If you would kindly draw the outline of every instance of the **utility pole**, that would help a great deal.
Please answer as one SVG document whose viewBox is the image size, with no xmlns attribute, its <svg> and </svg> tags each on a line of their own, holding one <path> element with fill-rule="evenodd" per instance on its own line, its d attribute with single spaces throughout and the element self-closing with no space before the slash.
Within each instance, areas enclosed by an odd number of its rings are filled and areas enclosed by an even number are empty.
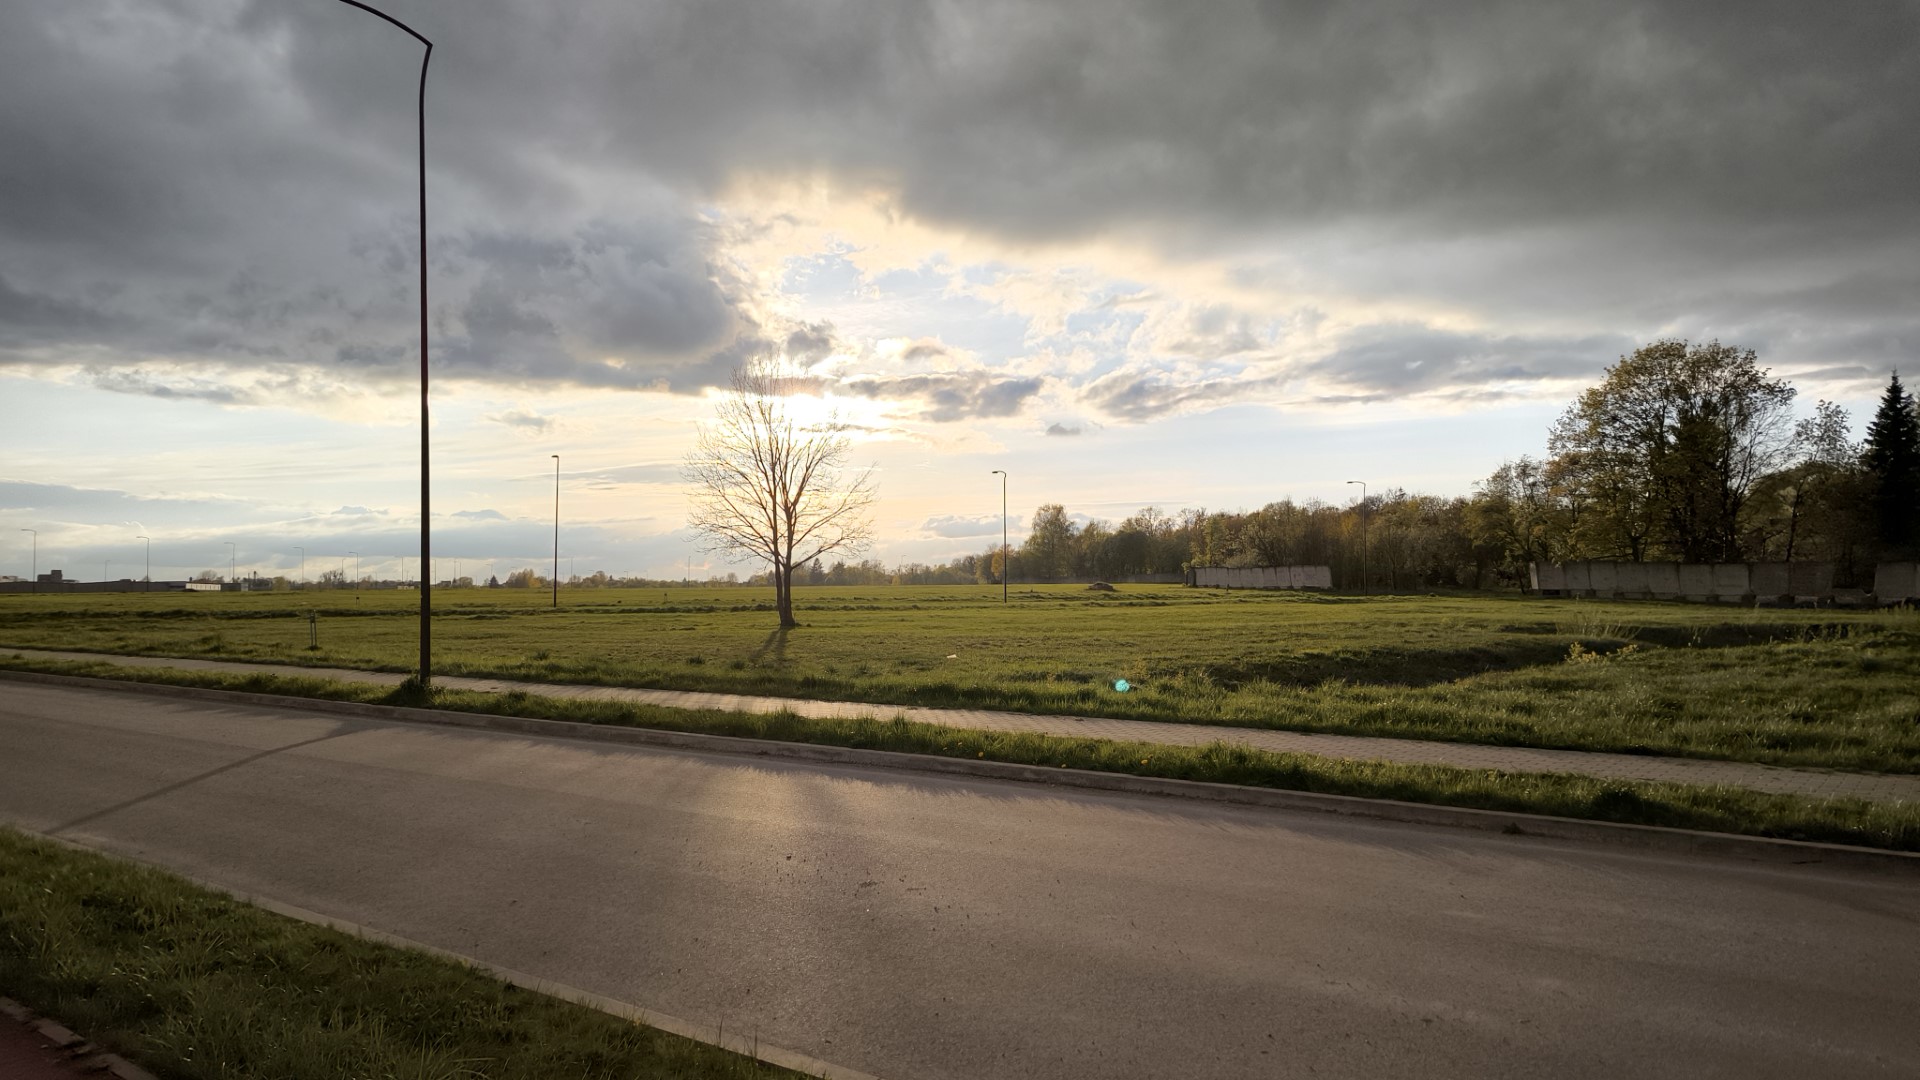
<svg viewBox="0 0 1920 1080">
<path fill-rule="evenodd" d="M 558 592 L 557 555 L 559 531 L 560 495 L 560 454 L 551 455 L 554 462 L 554 521 L 552 583 L 552 607 L 557 610 L 558 602 Z"/>
<path fill-rule="evenodd" d="M 1363 596 L 1369 595 L 1369 587 L 1367 528 L 1368 497 L 1366 484 L 1362 481 L 1350 480 L 1345 483 L 1352 485 L 1362 486 L 1362 501 L 1360 505 L 1360 517 L 1362 557 L 1362 574 Z"/>
<path fill-rule="evenodd" d="M 1008 601 L 1008 585 L 1010 557 L 1008 549 L 1007 530 L 1007 483 L 1008 475 L 1005 470 L 995 469 L 991 473 L 1001 475 L 1003 479 L 1003 531 L 1002 560 L 1000 572 L 1003 588 L 1003 605 Z"/>
</svg>

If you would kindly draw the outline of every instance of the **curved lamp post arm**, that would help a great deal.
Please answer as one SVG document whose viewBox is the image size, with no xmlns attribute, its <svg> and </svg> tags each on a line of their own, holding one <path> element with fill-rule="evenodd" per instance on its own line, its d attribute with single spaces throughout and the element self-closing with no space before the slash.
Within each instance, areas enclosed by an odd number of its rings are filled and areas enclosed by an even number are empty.
<svg viewBox="0 0 1920 1080">
<path fill-rule="evenodd" d="M 420 558 L 423 569 L 432 565 L 430 530 L 430 505 L 428 363 L 429 356 L 427 238 L 427 203 L 425 181 L 425 130 L 424 97 L 433 43 L 399 19 L 357 0 L 338 1 L 376 16 L 404 31 L 425 46 L 420 75 L 417 112 L 418 126 L 418 195 L 420 226 L 420 324 L 421 551 Z M 430 683 L 430 618 L 431 574 L 422 572 L 420 592 L 418 679 L 423 690 Z"/>
</svg>

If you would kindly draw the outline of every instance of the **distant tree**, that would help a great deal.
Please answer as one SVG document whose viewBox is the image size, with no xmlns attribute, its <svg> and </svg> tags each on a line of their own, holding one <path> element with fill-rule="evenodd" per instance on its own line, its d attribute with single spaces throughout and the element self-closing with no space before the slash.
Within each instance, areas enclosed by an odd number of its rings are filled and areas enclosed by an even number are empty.
<svg viewBox="0 0 1920 1080">
<path fill-rule="evenodd" d="M 224 579 L 217 571 L 210 570 L 204 570 L 195 575 L 191 580 L 197 583 L 219 583 Z"/>
<path fill-rule="evenodd" d="M 1565 413 L 1550 434 L 1550 475 L 1575 512 L 1575 526 L 1589 554 L 1643 559 L 1656 553 L 1690 562 L 1738 561 L 1742 557 L 1741 524 L 1744 507 L 1756 482 L 1785 463 L 1790 448 L 1792 387 L 1757 366 L 1755 353 L 1714 342 L 1696 345 L 1670 339 L 1645 346 L 1611 367 L 1600 384 L 1587 390 Z"/>
<path fill-rule="evenodd" d="M 735 373 L 731 389 L 720 398 L 713 423 L 701 425 L 695 447 L 683 466 L 683 476 L 693 486 L 689 524 L 701 536 L 704 548 L 730 557 L 763 560 L 771 572 L 780 627 L 797 626 L 792 607 L 793 571 L 827 554 L 862 552 L 870 544 L 871 470 L 850 473 L 848 426 L 832 414 L 815 424 L 801 421 L 788 406 L 798 380 L 774 360 L 755 360 Z"/>
<path fill-rule="evenodd" d="M 539 577 L 532 568 L 523 568 L 511 572 L 504 585 L 509 588 L 531 588 L 543 586 L 547 583 Z"/>
<path fill-rule="evenodd" d="M 1490 552 L 1497 573 L 1509 582 L 1526 586 L 1530 564 L 1549 561 L 1556 555 L 1556 535 L 1562 522 L 1544 464 L 1524 455 L 1517 460 L 1507 462 L 1486 479 L 1478 483 L 1467 513 L 1467 528 L 1471 543 Z"/>
<path fill-rule="evenodd" d="M 1896 372 L 1892 376 L 1867 431 L 1861 460 L 1871 481 L 1871 502 L 1881 548 L 1886 554 L 1907 555 L 1920 548 L 1920 420 L 1914 397 L 1904 389 Z"/>
<path fill-rule="evenodd" d="M 1029 536 L 1020 548 L 1019 557 L 1027 575 L 1040 580 L 1063 578 L 1070 575 L 1076 529 L 1061 504 L 1046 504 L 1036 510 Z"/>
</svg>

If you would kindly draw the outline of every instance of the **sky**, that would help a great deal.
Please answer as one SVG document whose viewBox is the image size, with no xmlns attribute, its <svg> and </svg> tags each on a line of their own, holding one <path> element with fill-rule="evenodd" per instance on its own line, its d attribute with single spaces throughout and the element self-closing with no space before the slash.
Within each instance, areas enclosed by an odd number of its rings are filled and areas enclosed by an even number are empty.
<svg viewBox="0 0 1920 1080">
<path fill-rule="evenodd" d="M 732 370 L 751 357 L 781 357 L 818 375 L 826 398 L 799 404 L 852 424 L 854 464 L 875 469 L 874 558 L 938 563 L 998 542 L 1003 468 L 1014 542 L 1041 503 L 1113 521 L 1147 506 L 1246 510 L 1283 497 L 1350 503 L 1360 488 L 1463 494 L 1508 458 L 1544 452 L 1547 427 L 1581 389 L 1636 346 L 1668 337 L 1738 344 L 1797 387 L 1802 414 L 1823 398 L 1848 406 L 1860 431 L 1891 369 L 1920 370 L 1920 4 L 1400 2 L 1109 0 L 392 0 L 384 7 L 434 42 L 426 105 L 435 577 L 549 565 L 558 474 L 561 573 L 748 574 L 692 540 L 680 465 Z M 420 438 L 415 114 L 422 46 L 390 24 L 333 0 L 0 0 L 0 575 L 58 568 L 80 579 L 236 570 L 278 573 L 418 573 Z"/>
</svg>

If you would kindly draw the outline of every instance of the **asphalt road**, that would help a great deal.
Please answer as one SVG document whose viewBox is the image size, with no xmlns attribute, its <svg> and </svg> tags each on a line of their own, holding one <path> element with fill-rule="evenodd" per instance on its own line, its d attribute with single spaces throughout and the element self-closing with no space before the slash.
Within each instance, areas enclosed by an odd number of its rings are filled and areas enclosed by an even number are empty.
<svg viewBox="0 0 1920 1080">
<path fill-rule="evenodd" d="M 1920 1077 L 1920 881 L 1829 869 L 1770 868 L 1284 812 L 362 721 L 287 710 L 218 707 L 114 693 L 0 684 L 0 820 L 162 863 L 201 877 L 899 1080 L 1158 1077 Z"/>
</svg>

